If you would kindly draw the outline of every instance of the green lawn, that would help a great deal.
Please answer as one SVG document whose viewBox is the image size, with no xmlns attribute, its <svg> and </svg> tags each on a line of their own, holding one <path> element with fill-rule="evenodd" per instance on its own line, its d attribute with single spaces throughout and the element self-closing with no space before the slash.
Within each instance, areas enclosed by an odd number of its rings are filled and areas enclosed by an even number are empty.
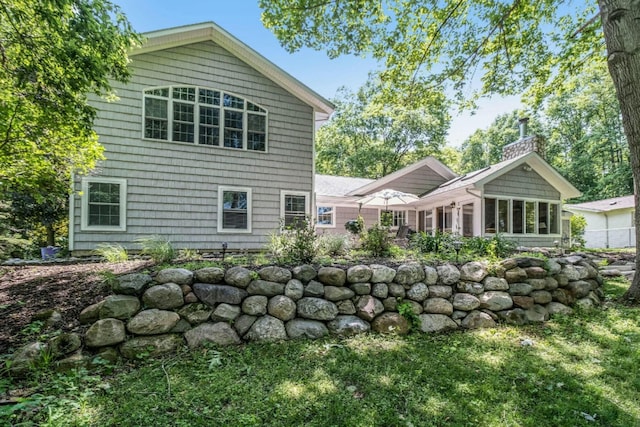
<svg viewBox="0 0 640 427">
<path fill-rule="evenodd" d="M 441 426 L 640 426 L 640 310 L 608 302 L 602 310 L 579 313 L 570 318 L 557 318 L 545 325 L 488 329 L 435 336 L 417 334 L 406 337 L 371 335 L 345 339 L 331 338 L 319 341 L 302 341 L 263 345 L 252 344 L 229 348 L 209 348 L 140 363 L 137 367 L 119 367 L 112 376 L 101 377 L 84 374 L 61 378 L 40 372 L 38 391 L 42 397 L 30 399 L 40 406 L 20 412 L 1 407 L 0 423 L 32 422 L 37 425 L 154 426 L 195 426 L 199 425 L 250 426 Z M 628 284 L 618 281 L 609 281 L 605 291 L 612 297 L 621 294 Z"/>
</svg>

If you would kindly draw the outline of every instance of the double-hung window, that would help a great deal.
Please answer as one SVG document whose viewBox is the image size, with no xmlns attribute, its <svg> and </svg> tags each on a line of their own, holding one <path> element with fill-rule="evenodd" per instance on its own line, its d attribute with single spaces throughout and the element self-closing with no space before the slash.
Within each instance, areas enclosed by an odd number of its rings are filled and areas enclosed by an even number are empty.
<svg viewBox="0 0 640 427">
<path fill-rule="evenodd" d="M 319 227 L 335 227 L 335 212 L 334 207 L 326 206 L 317 206 L 317 212 L 316 225 Z"/>
<path fill-rule="evenodd" d="M 84 178 L 82 181 L 82 203 L 81 230 L 107 231 L 126 231 L 126 179 L 100 178 Z"/>
<path fill-rule="evenodd" d="M 149 139 L 191 143 L 197 144 L 255 151 L 267 151 L 267 110 L 248 100 L 226 92 L 209 88 L 193 86 L 171 86 L 144 90 L 144 137 Z"/>
<path fill-rule="evenodd" d="M 252 200 L 252 193 L 251 188 L 219 186 L 218 191 L 218 232 L 251 232 Z"/>
<path fill-rule="evenodd" d="M 309 215 L 309 192 L 289 191 L 281 190 L 281 216 L 284 221 L 284 227 L 296 226 L 296 224 L 302 224 L 306 219 L 307 215 Z"/>
</svg>

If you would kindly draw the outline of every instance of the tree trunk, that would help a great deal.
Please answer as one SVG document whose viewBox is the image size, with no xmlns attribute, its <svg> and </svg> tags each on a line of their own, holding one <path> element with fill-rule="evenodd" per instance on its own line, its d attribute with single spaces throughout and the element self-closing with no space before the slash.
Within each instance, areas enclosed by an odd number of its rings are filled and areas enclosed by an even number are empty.
<svg viewBox="0 0 640 427">
<path fill-rule="evenodd" d="M 48 224 L 44 227 L 46 228 L 47 238 L 47 246 L 55 246 L 55 232 L 54 228 L 52 224 Z"/>
<path fill-rule="evenodd" d="M 600 11 L 608 55 L 608 67 L 614 83 L 620 105 L 623 125 L 629 146 L 634 185 L 635 217 L 636 257 L 635 261 L 637 274 L 634 275 L 634 280 L 623 298 L 634 303 L 640 303 L 640 258 L 638 254 L 640 250 L 640 2 L 636 0 L 599 0 Z"/>
</svg>

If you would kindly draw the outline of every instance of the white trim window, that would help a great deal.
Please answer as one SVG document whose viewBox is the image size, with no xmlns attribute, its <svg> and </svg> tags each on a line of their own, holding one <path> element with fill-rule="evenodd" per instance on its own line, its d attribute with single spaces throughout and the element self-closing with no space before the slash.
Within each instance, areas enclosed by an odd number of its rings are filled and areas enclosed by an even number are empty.
<svg viewBox="0 0 640 427">
<path fill-rule="evenodd" d="M 379 209 L 378 220 L 380 223 L 382 220 L 382 216 L 384 212 L 388 212 L 392 215 L 390 228 L 396 229 L 403 225 L 408 225 L 407 218 L 407 210 L 397 210 L 389 209 L 385 211 Z"/>
<path fill-rule="evenodd" d="M 335 228 L 335 207 L 331 206 L 317 206 L 316 226 L 323 228 Z"/>
<path fill-rule="evenodd" d="M 493 197 L 485 197 L 484 202 L 484 233 L 489 234 L 501 233 L 519 235 L 523 234 L 560 235 L 560 203 L 549 201 L 535 201 L 519 199 L 505 199 Z"/>
<path fill-rule="evenodd" d="M 126 206 L 127 182 L 125 179 L 88 177 L 82 179 L 81 185 L 82 191 L 81 218 L 81 230 L 94 231 L 126 231 Z"/>
<path fill-rule="evenodd" d="M 267 150 L 267 110 L 256 104 L 232 94 L 209 88 L 193 86 L 170 86 L 166 87 L 152 88 L 144 90 L 143 135 L 145 139 L 160 140 L 178 142 L 264 152 Z"/>
<path fill-rule="evenodd" d="M 217 230 L 221 233 L 250 233 L 252 229 L 252 188 L 240 187 L 218 186 L 218 217 Z"/>
<path fill-rule="evenodd" d="M 281 216 L 284 220 L 284 228 L 289 227 L 293 225 L 297 222 L 305 221 L 310 212 L 309 201 L 310 197 L 308 192 L 281 190 Z"/>
</svg>

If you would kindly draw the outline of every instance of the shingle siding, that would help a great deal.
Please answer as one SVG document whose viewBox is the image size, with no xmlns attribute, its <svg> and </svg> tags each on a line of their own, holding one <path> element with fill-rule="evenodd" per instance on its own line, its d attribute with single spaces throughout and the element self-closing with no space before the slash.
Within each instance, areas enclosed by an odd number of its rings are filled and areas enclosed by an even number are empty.
<svg viewBox="0 0 640 427">
<path fill-rule="evenodd" d="M 266 243 L 268 234 L 278 228 L 280 213 L 280 190 L 305 191 L 312 195 L 314 113 L 312 108 L 213 42 L 203 42 L 195 44 L 133 56 L 132 66 L 133 78 L 127 85 L 113 84 L 119 98 L 115 103 L 92 97 L 91 102 L 98 110 L 95 128 L 105 149 L 106 160 L 94 171 L 93 176 L 127 179 L 127 232 L 89 232 L 80 230 L 81 195 L 75 194 L 74 251 L 92 250 L 99 242 L 117 242 L 131 248 L 137 247 L 133 242 L 137 237 L 154 234 L 166 236 L 179 248 L 218 249 L 223 241 L 229 242 L 229 248 L 260 248 Z M 143 89 L 169 85 L 197 85 L 233 93 L 268 110 L 268 129 L 267 152 L 257 152 L 143 139 Z M 218 185 L 252 188 L 252 232 L 243 234 L 217 233 Z M 77 179 L 76 190 L 81 190 Z"/>
<path fill-rule="evenodd" d="M 548 200 L 560 200 L 560 193 L 535 171 L 526 171 L 521 168 L 516 168 L 485 184 L 484 189 L 485 194 L 507 196 L 531 198 L 538 198 Z"/>
</svg>

